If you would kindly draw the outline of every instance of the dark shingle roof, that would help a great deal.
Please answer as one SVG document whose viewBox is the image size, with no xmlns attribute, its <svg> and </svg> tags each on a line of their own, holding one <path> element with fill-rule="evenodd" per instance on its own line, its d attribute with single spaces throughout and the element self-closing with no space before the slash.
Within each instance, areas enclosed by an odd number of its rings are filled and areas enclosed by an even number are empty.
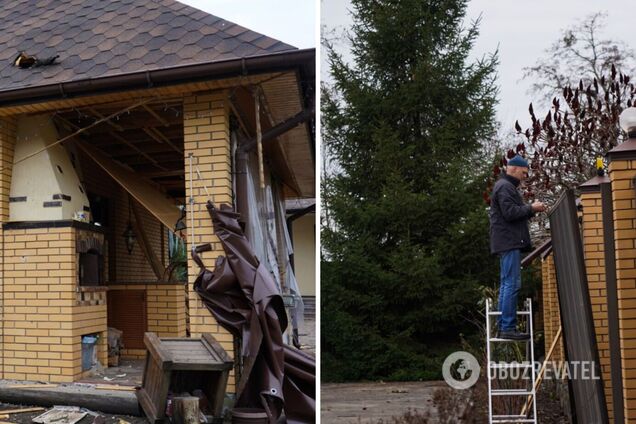
<svg viewBox="0 0 636 424">
<path fill-rule="evenodd" d="M 0 18 L 0 91 L 10 90 L 164 68 L 262 55 L 296 49 L 289 45 L 173 0 L 64 0 L 24 0 L 3 2 Z M 58 64 L 49 67 L 21 69 L 12 65 L 19 51 L 42 58 L 59 54 Z"/>
</svg>

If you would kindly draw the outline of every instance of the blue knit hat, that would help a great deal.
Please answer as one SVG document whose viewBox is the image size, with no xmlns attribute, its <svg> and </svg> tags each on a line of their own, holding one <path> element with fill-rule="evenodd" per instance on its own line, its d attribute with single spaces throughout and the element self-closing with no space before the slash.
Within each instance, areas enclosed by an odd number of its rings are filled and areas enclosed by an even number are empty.
<svg viewBox="0 0 636 424">
<path fill-rule="evenodd" d="M 507 165 L 510 166 L 528 167 L 529 166 L 527 160 L 520 156 L 521 155 L 517 155 L 512 158 L 513 159 L 508 160 Z"/>
</svg>

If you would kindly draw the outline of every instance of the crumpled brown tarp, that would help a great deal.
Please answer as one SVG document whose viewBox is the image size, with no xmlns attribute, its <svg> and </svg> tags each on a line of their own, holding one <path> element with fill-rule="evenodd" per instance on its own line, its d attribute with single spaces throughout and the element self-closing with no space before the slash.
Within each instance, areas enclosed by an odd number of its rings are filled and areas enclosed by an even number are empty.
<svg viewBox="0 0 636 424">
<path fill-rule="evenodd" d="M 197 253 L 209 249 L 210 245 L 202 246 L 192 251 L 192 257 L 202 269 L 193 287 L 219 324 L 241 340 L 241 355 L 243 359 L 243 369 L 237 388 L 237 407 L 260 407 L 265 409 L 272 422 L 276 422 L 284 410 L 287 423 L 304 423 L 315 422 L 315 360 L 310 356 L 283 343 L 283 333 L 288 323 L 282 298 L 270 273 L 256 257 L 238 222 L 239 214 L 233 211 L 229 205 L 223 205 L 218 210 L 208 201 L 207 208 L 212 218 L 215 233 L 220 239 L 226 255 L 217 258 L 214 271 L 207 270 Z"/>
</svg>

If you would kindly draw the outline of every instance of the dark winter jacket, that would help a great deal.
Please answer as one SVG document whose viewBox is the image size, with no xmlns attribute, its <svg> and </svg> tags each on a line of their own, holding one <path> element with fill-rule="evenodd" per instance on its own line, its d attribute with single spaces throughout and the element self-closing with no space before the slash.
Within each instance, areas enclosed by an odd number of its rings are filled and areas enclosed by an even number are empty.
<svg viewBox="0 0 636 424">
<path fill-rule="evenodd" d="M 528 251 L 532 249 L 528 225 L 528 219 L 535 215 L 530 204 L 524 204 L 521 194 L 517 189 L 520 182 L 519 180 L 511 176 L 503 174 L 495 184 L 491 195 L 490 214 L 490 239 L 491 253 L 498 254 L 508 250 L 517 249 L 524 251 Z"/>
</svg>

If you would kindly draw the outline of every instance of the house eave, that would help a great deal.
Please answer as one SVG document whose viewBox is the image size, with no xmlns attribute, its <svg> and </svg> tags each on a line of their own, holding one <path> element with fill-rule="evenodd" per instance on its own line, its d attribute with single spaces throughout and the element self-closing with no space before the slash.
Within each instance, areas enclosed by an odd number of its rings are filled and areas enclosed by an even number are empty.
<svg viewBox="0 0 636 424">
<path fill-rule="evenodd" d="M 315 61 L 315 49 L 291 50 L 263 55 L 220 61 L 192 64 L 188 65 L 135 72 L 45 85 L 41 85 L 0 91 L 0 107 L 4 107 L 67 99 L 76 97 L 174 85 L 176 84 L 259 74 L 264 73 L 301 69 L 305 71 L 313 69 Z"/>
</svg>

